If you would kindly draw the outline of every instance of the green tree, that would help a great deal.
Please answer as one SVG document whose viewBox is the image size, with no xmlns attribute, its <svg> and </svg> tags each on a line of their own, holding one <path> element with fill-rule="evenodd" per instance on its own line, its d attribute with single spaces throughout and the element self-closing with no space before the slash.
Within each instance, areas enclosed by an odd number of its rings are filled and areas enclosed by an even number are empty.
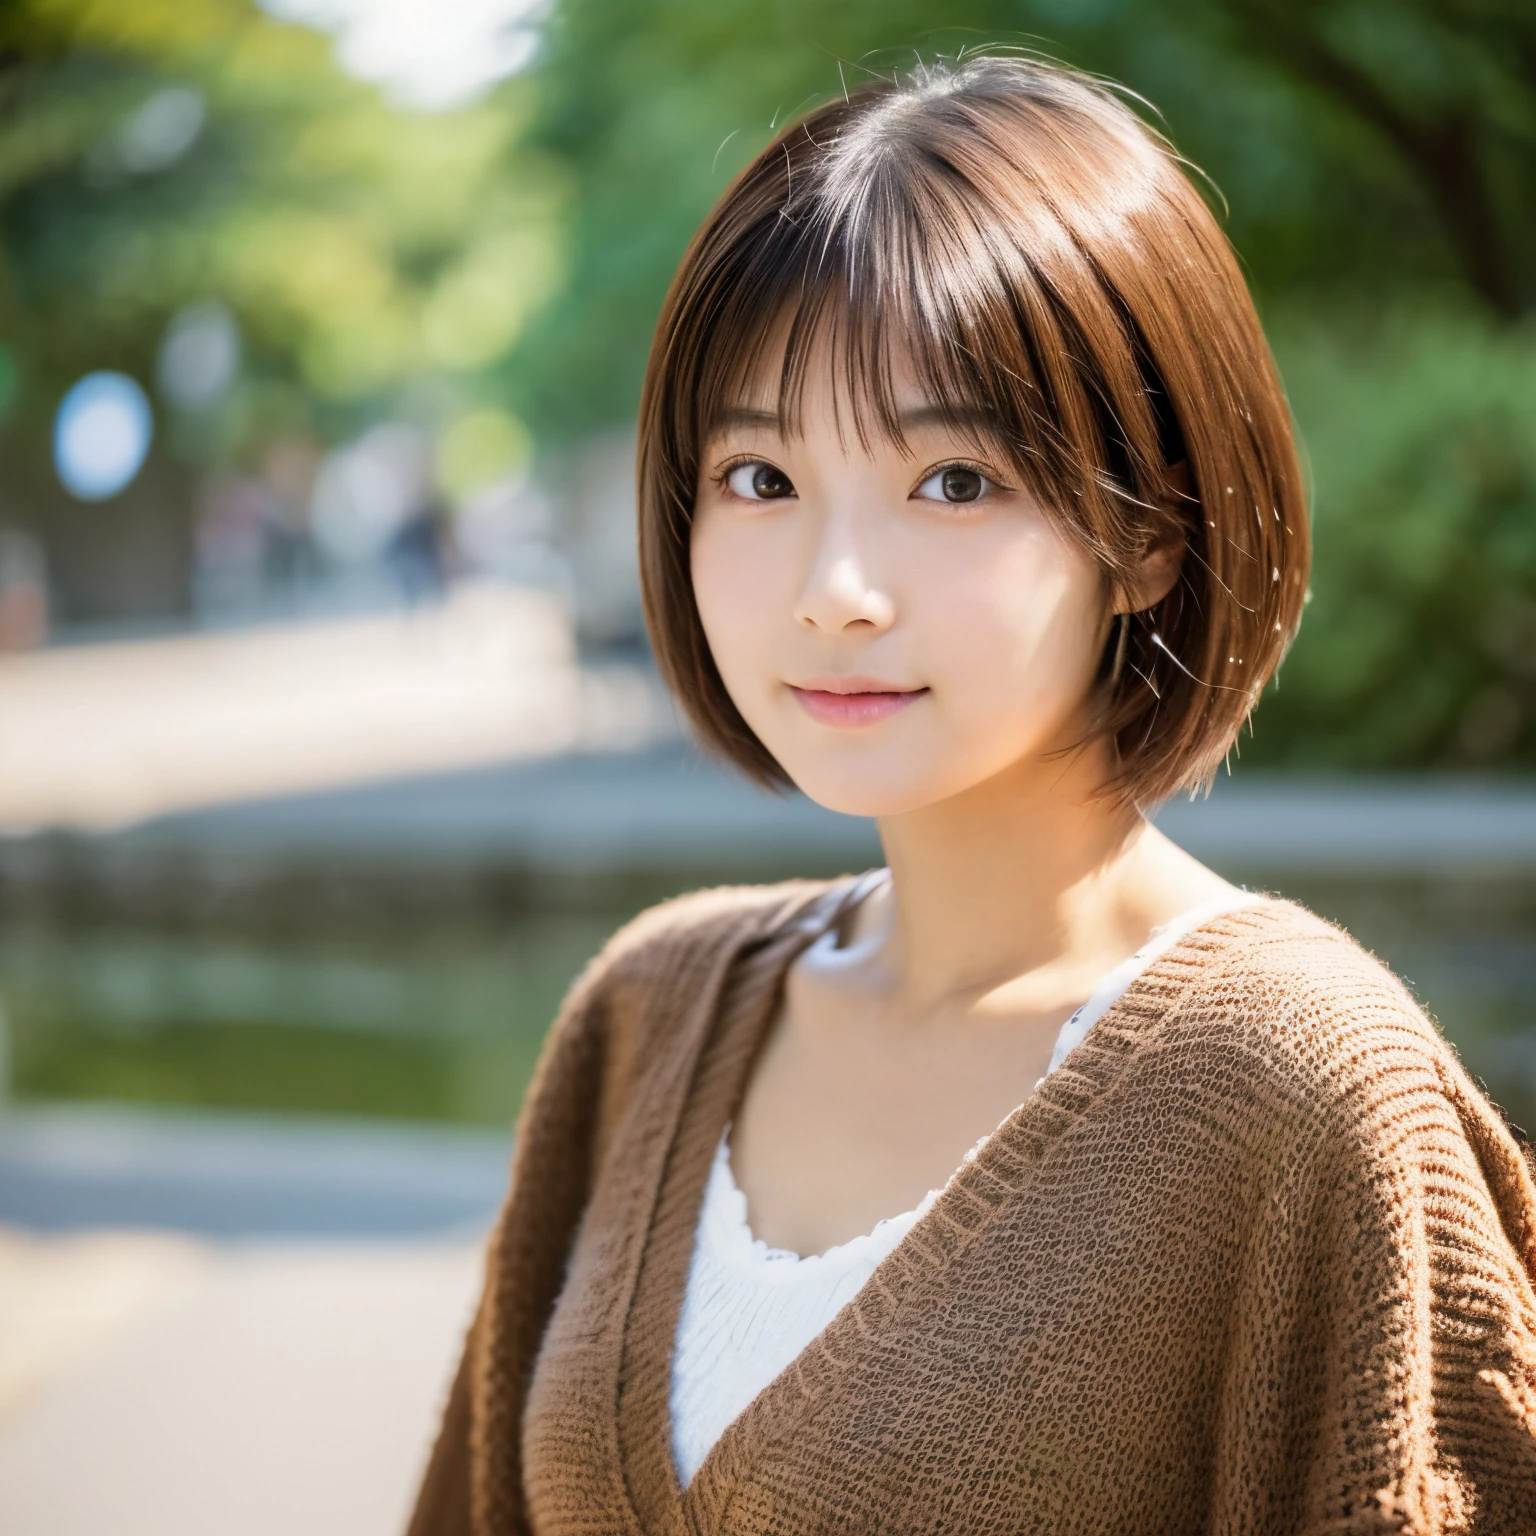
<svg viewBox="0 0 1536 1536">
<path fill-rule="evenodd" d="M 43 386 L 54 389 L 84 363 L 116 360 L 142 373 L 165 320 L 192 295 L 218 295 L 235 307 L 262 363 L 323 401 L 364 400 L 426 371 L 473 373 L 501 355 L 557 275 L 558 178 L 518 147 L 529 96 L 518 84 L 464 111 L 430 116 L 401 113 L 334 69 L 324 37 L 272 21 L 246 0 L 176 0 L 172 3 L 23 0 L 0 26 L 0 328 Z M 155 141 L 155 118 L 179 109 L 188 123 Z"/>
</svg>

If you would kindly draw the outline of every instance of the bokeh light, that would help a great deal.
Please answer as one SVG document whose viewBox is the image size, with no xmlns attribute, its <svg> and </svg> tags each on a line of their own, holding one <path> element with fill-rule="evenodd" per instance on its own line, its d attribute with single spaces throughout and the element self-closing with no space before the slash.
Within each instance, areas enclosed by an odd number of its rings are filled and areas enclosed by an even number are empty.
<svg viewBox="0 0 1536 1536">
<path fill-rule="evenodd" d="M 110 499 L 128 486 L 142 467 L 153 436 L 153 417 L 143 389 L 130 376 L 112 371 L 97 371 L 83 377 L 66 393 L 57 413 L 54 435 L 54 460 L 60 480 L 76 499 L 95 502 Z"/>
<path fill-rule="evenodd" d="M 202 92 L 189 87 L 173 86 L 156 91 L 128 118 L 116 136 L 115 151 L 122 168 L 137 175 L 151 174 L 171 167 L 186 154 L 201 133 L 206 117 L 206 103 Z"/>
<path fill-rule="evenodd" d="M 231 384 L 240 363 L 240 334 L 229 308 L 217 300 L 193 305 L 179 311 L 168 326 L 159 352 L 157 373 L 160 390 L 173 405 L 185 410 L 202 410 L 214 404 Z"/>
</svg>

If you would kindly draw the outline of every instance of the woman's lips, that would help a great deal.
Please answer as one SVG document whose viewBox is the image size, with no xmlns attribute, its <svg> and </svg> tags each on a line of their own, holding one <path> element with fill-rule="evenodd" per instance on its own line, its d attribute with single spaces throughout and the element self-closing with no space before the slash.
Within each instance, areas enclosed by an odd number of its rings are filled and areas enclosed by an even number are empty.
<svg viewBox="0 0 1536 1536">
<path fill-rule="evenodd" d="M 850 687 L 845 684 L 836 688 L 789 686 L 802 708 L 814 719 L 821 723 L 842 728 L 857 728 L 877 723 L 891 716 L 927 694 L 928 688 L 904 690 L 876 685 Z M 847 680 L 862 686 L 863 680 Z"/>
</svg>

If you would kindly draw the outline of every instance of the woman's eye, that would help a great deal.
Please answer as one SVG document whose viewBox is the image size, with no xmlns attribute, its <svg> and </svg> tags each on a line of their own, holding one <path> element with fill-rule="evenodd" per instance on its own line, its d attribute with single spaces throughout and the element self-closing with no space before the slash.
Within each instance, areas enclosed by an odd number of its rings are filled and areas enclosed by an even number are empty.
<svg viewBox="0 0 1536 1536">
<path fill-rule="evenodd" d="M 937 470 L 919 486 L 915 494 L 922 498 L 954 504 L 960 504 L 977 501 L 992 486 L 992 482 L 978 470 L 966 465 L 950 465 Z"/>
<path fill-rule="evenodd" d="M 791 497 L 795 494 L 793 484 L 782 471 L 764 462 L 752 461 L 737 465 L 728 472 L 726 483 L 732 493 L 746 500 L 767 500 Z"/>
</svg>

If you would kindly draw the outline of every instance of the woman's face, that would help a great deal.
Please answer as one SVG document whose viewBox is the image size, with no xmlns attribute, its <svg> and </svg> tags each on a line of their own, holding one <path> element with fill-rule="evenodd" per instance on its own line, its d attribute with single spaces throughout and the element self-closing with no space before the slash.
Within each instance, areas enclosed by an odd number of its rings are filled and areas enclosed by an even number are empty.
<svg viewBox="0 0 1536 1536">
<path fill-rule="evenodd" d="M 906 447 L 876 437 L 861 446 L 843 401 L 840 434 L 829 369 L 824 387 L 808 386 L 800 436 L 781 436 L 773 407 L 776 379 L 746 393 L 704 446 L 691 542 L 692 578 L 703 626 L 724 684 L 746 722 L 807 796 L 849 815 L 894 816 L 951 798 L 1015 766 L 1077 743 L 1112 616 L 1100 572 L 980 439 L 943 424 L 911 383 L 897 385 Z"/>
</svg>

